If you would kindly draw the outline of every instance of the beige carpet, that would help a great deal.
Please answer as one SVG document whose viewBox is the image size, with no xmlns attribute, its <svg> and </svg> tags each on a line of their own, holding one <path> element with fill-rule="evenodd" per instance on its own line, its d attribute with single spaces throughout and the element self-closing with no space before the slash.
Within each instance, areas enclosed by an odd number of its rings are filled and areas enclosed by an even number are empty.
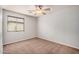
<svg viewBox="0 0 79 59">
<path fill-rule="evenodd" d="M 79 50 L 72 48 L 59 44 L 52 42 L 42 39 L 37 38 L 33 38 L 33 39 L 26 40 L 14 43 L 6 45 L 5 44 L 3 48 L 4 54 L 61 54 L 59 53 L 64 54 L 72 54 L 79 53 Z"/>
</svg>

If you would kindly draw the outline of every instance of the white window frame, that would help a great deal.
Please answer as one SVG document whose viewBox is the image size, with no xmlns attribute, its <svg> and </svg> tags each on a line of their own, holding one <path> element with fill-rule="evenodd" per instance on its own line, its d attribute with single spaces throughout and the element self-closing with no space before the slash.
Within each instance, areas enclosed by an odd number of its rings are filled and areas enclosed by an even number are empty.
<svg viewBox="0 0 79 59">
<path fill-rule="evenodd" d="M 9 32 L 24 32 L 24 18 L 13 16 L 8 15 L 7 18 L 7 31 Z M 23 24 L 23 30 L 17 30 L 17 25 L 16 28 L 14 31 L 11 30 L 11 31 L 8 29 L 8 24 L 10 23 L 14 23 L 19 24 Z M 9 17 L 16 18 L 16 19 L 16 21 L 9 21 L 8 19 Z M 23 19 L 23 22 L 21 22 L 17 21 L 17 19 Z"/>
</svg>

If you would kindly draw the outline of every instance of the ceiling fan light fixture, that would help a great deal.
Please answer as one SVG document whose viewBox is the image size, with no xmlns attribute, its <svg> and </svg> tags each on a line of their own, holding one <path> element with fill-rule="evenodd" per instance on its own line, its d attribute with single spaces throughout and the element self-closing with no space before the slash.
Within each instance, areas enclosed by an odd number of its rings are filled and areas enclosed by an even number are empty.
<svg viewBox="0 0 79 59">
<path fill-rule="evenodd" d="M 40 5 L 35 5 L 35 10 L 29 10 L 29 12 L 33 14 L 38 16 L 45 15 L 49 12 L 47 11 L 50 11 L 50 8 L 44 8 L 44 6 Z"/>
<path fill-rule="evenodd" d="M 36 10 L 35 12 L 38 16 L 40 13 L 40 15 L 45 11 L 41 10 Z"/>
</svg>

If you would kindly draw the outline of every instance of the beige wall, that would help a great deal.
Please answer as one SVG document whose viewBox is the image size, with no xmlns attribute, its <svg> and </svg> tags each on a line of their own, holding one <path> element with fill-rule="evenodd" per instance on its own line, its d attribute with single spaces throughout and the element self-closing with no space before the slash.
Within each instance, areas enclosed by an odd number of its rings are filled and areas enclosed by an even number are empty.
<svg viewBox="0 0 79 59">
<path fill-rule="evenodd" d="M 79 48 L 79 6 L 66 6 L 68 7 L 64 6 L 54 6 L 54 10 L 55 11 L 51 12 L 52 13 L 44 16 L 41 16 L 38 20 L 38 37 L 52 41 L 53 41 L 63 44 L 67 45 L 72 47 Z"/>
<path fill-rule="evenodd" d="M 37 19 L 36 21 L 37 18 L 25 15 L 24 15 L 10 11 L 4 10 L 4 14 L 3 19 L 4 17 L 3 21 L 4 19 L 4 37 L 3 44 L 7 44 L 19 41 L 28 39 L 36 37 L 37 33 L 36 26 L 37 28 L 36 23 L 37 25 Z M 23 32 L 7 32 L 7 15 L 15 16 L 24 18 L 25 20 L 25 31 Z"/>
<path fill-rule="evenodd" d="M 2 43 L 2 9 L 0 7 L 0 53 L 2 53 L 2 48 L 3 50 Z"/>
</svg>

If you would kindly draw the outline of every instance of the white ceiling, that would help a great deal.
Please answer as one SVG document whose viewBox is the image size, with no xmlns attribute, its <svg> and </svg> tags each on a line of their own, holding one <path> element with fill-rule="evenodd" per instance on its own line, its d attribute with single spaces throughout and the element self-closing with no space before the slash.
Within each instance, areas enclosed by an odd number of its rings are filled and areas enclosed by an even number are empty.
<svg viewBox="0 0 79 59">
<path fill-rule="evenodd" d="M 38 17 L 38 16 L 28 12 L 27 10 L 34 10 L 35 8 L 35 6 L 33 5 L 1 5 L 0 7 L 5 9 L 8 10 L 14 11 L 17 12 L 28 15 L 36 17 Z M 44 5 L 44 7 L 48 8 L 49 6 L 51 9 L 52 11 L 52 9 L 50 5 L 48 6 Z"/>
<path fill-rule="evenodd" d="M 35 8 L 35 6 L 33 5 L 0 5 L 0 7 L 4 9 L 13 11 L 17 12 L 28 15 L 36 17 L 40 17 L 38 16 L 28 12 L 27 10 L 34 10 Z M 46 8 L 51 8 L 51 11 L 48 13 L 50 13 L 61 10 L 72 7 L 75 7 L 72 5 L 68 6 L 70 5 L 42 5 Z M 78 7 L 79 7 L 79 6 L 78 5 Z"/>
</svg>

